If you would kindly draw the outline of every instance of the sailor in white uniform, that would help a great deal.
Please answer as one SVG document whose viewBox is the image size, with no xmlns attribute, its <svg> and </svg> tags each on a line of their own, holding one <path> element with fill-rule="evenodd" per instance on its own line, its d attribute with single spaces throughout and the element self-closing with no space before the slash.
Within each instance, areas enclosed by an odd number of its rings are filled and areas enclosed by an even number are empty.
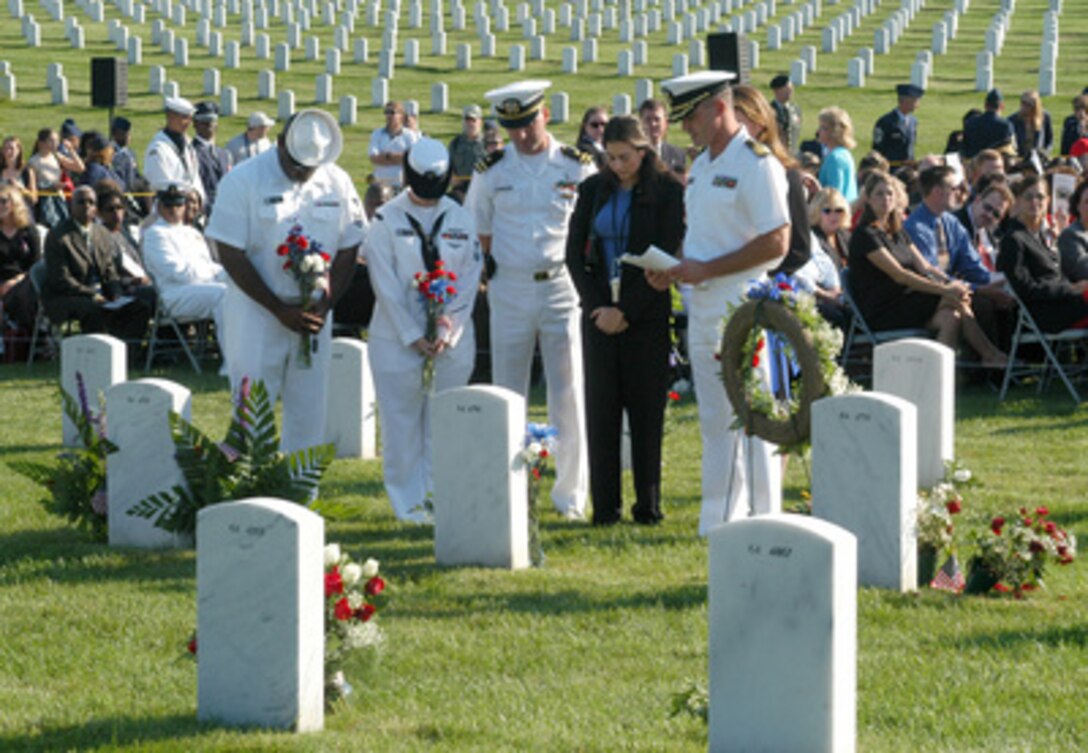
<svg viewBox="0 0 1088 753">
<path fill-rule="evenodd" d="M 596 171 L 591 155 L 559 143 L 547 130 L 549 113 L 543 102 L 549 81 L 525 81 L 488 92 L 484 96 L 494 105 L 500 125 L 507 129 L 510 147 L 488 155 L 471 182 L 466 204 L 473 212 L 483 249 L 494 261 L 494 270 L 488 286 L 493 382 L 528 397 L 532 358 L 538 337 L 546 376 L 549 420 L 558 430 L 556 481 L 552 491 L 553 505 L 568 519 L 584 520 L 588 483 L 579 298 L 565 267 L 565 247 L 569 220 L 581 181 Z"/>
<path fill-rule="evenodd" d="M 670 280 L 693 284 L 689 322 L 690 354 L 698 402 L 702 443 L 702 504 L 699 532 L 704 536 L 724 521 L 781 510 L 781 460 L 774 455 L 774 445 L 731 428 L 735 415 L 721 382 L 721 363 L 716 359 L 723 321 L 732 305 L 739 305 L 752 279 L 764 277 L 787 252 L 790 226 L 784 169 L 766 147 L 750 137 L 735 115 L 728 83 L 735 73 L 704 71 L 664 81 L 662 87 L 671 104 L 670 120 L 680 120 L 696 147 L 706 147 L 692 164 L 685 193 L 687 228 L 683 246 L 683 262 L 667 272 L 650 275 L 651 283 L 665 283 Z"/>
<path fill-rule="evenodd" d="M 186 132 L 192 123 L 195 108 L 188 100 L 179 97 L 165 99 L 166 126 L 152 137 L 148 144 L 144 157 L 144 175 L 154 192 L 164 190 L 172 184 L 183 184 L 195 190 L 200 196 L 203 204 L 205 197 L 202 182 L 200 178 L 198 157 Z"/>
<path fill-rule="evenodd" d="M 331 308 L 351 280 L 358 248 L 365 238 L 366 221 L 360 199 L 347 173 L 334 164 L 342 149 L 343 137 L 334 118 L 322 110 L 302 110 L 292 117 L 279 136 L 277 147 L 243 162 L 224 177 L 206 235 L 217 242 L 220 260 L 231 280 L 226 307 L 226 356 L 232 388 L 237 393 L 244 378 L 263 380 L 272 399 L 283 395 L 282 450 L 289 452 L 325 442 L 326 397 L 331 346 Z M 284 267 L 284 258 L 277 251 L 297 224 L 310 246 L 317 244 L 332 259 L 329 283 L 308 308 L 302 305 L 298 281 Z M 302 333 L 308 334 L 313 344 L 309 367 L 299 355 Z"/>
<path fill-rule="evenodd" d="M 475 344 L 472 314 L 483 262 L 472 214 L 445 195 L 452 174 L 447 147 L 426 137 L 409 148 L 404 161 L 407 189 L 375 212 L 364 249 L 377 304 L 368 331 L 369 360 L 375 384 L 382 437 L 384 484 L 397 518 L 416 521 L 425 520 L 422 504 L 432 490 L 429 393 L 421 387 L 425 358 L 434 359 L 434 392 L 466 385 L 474 366 Z M 425 307 L 413 280 L 439 267 L 457 277 L 450 283 L 456 292 L 443 309 L 435 339 L 427 339 Z"/>
</svg>

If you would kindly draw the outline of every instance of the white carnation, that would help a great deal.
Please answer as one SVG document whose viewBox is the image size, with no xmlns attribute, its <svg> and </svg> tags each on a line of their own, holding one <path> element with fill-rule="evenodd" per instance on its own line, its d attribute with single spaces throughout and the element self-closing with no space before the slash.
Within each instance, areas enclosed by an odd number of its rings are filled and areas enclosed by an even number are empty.
<svg viewBox="0 0 1088 753">
<path fill-rule="evenodd" d="M 384 636 L 380 628 L 372 621 L 364 623 L 353 623 L 348 626 L 344 636 L 344 645 L 348 650 L 381 645 Z"/>
<path fill-rule="evenodd" d="M 350 586 L 358 582 L 362 575 L 362 568 L 357 563 L 349 563 L 342 568 L 342 577 L 345 585 Z"/>
<path fill-rule="evenodd" d="M 339 545 L 335 543 L 325 545 L 324 552 L 324 563 L 326 568 L 333 566 L 338 564 L 341 558 L 341 550 Z"/>
<path fill-rule="evenodd" d="M 958 468 L 953 473 L 953 480 L 957 483 L 965 483 L 971 480 L 972 476 L 972 472 L 968 469 L 964 468 Z"/>
<path fill-rule="evenodd" d="M 362 567 L 362 576 L 368 579 L 375 577 L 379 571 L 379 562 L 372 558 L 368 558 L 364 563 Z"/>
</svg>

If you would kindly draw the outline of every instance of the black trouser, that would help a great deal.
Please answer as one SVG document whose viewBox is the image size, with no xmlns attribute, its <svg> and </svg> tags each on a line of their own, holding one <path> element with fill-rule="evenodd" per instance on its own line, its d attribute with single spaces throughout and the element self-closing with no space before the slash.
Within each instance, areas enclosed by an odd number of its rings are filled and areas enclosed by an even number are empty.
<svg viewBox="0 0 1088 753">
<path fill-rule="evenodd" d="M 663 318 L 634 324 L 619 335 L 604 335 L 586 315 L 582 321 L 587 421 L 588 453 L 594 524 L 618 522 L 622 513 L 620 450 L 623 412 L 627 413 L 630 427 L 632 463 L 636 501 L 632 511 L 636 522 L 651 523 L 661 520 L 660 499 L 661 455 L 664 413 L 668 386 L 668 356 L 670 346 L 668 320 Z"/>
</svg>

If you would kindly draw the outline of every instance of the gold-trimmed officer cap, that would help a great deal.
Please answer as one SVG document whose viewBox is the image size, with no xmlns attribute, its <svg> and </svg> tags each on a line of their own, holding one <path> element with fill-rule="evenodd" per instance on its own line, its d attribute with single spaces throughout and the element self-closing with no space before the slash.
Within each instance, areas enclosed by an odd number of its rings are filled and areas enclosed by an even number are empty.
<svg viewBox="0 0 1088 753">
<path fill-rule="evenodd" d="M 543 106 L 545 91 L 551 86 L 551 82 L 546 80 L 526 80 L 488 91 L 484 96 L 492 105 L 500 125 L 506 128 L 521 128 L 530 124 Z"/>
<path fill-rule="evenodd" d="M 661 89 L 668 99 L 670 107 L 669 121 L 680 121 L 689 116 L 699 104 L 723 91 L 737 77 L 735 73 L 724 71 L 706 70 L 670 79 L 662 82 Z"/>
</svg>

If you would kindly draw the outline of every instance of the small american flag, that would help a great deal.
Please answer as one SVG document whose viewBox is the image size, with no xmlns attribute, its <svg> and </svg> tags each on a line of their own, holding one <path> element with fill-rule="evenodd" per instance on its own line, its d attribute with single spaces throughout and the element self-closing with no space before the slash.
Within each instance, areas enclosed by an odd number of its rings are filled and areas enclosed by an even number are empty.
<svg viewBox="0 0 1088 753">
<path fill-rule="evenodd" d="M 965 586 L 965 579 L 955 555 L 951 555 L 935 576 L 930 584 L 931 589 L 943 590 L 955 593 L 961 592 Z"/>
</svg>

